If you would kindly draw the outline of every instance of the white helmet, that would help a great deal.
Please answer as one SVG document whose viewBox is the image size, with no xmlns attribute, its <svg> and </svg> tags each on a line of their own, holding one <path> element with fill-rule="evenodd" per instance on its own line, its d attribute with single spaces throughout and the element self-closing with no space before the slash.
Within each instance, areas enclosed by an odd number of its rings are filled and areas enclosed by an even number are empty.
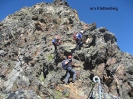
<svg viewBox="0 0 133 99">
<path fill-rule="evenodd" d="M 80 33 L 83 33 L 85 31 L 81 30 Z"/>
</svg>

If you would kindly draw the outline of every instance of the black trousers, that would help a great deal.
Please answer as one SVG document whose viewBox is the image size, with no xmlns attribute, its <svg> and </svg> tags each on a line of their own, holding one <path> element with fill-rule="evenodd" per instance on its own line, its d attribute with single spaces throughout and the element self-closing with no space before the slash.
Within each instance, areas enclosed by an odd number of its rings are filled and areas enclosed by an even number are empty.
<svg viewBox="0 0 133 99">
<path fill-rule="evenodd" d="M 82 40 L 80 39 L 76 39 L 76 50 L 80 50 L 82 46 Z"/>
<path fill-rule="evenodd" d="M 57 46 L 54 42 L 53 44 L 55 49 L 55 53 L 57 49 Z"/>
</svg>

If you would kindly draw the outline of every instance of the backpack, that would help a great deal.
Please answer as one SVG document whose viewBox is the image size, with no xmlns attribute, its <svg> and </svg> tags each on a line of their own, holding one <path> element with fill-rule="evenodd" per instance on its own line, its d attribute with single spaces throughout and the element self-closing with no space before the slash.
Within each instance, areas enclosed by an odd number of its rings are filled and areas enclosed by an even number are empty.
<svg viewBox="0 0 133 99">
<path fill-rule="evenodd" d="M 65 71 L 67 68 L 67 64 L 66 66 L 65 62 L 70 62 L 68 60 L 64 60 L 62 63 L 62 67 Z"/>
<path fill-rule="evenodd" d="M 54 38 L 52 41 L 52 43 L 55 43 L 53 44 L 58 45 L 57 42 L 58 41 Z"/>
<path fill-rule="evenodd" d="M 52 43 L 55 43 L 56 41 L 55 37 L 52 41 Z"/>
<path fill-rule="evenodd" d="M 73 35 L 73 39 L 76 40 L 78 37 L 78 33 L 74 33 Z"/>
</svg>

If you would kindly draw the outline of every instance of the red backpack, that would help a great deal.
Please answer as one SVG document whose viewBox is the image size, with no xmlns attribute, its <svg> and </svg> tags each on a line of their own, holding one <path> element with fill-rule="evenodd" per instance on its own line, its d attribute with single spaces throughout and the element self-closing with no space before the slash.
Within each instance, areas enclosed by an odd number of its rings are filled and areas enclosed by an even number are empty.
<svg viewBox="0 0 133 99">
<path fill-rule="evenodd" d="M 77 33 L 76 33 L 73 34 L 73 39 L 76 40 L 78 38 L 76 37 Z"/>
</svg>

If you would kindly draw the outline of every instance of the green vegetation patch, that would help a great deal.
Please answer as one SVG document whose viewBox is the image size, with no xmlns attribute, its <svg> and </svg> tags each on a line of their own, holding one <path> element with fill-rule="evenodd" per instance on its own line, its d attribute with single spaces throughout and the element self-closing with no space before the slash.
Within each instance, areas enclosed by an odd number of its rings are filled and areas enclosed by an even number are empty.
<svg viewBox="0 0 133 99">
<path fill-rule="evenodd" d="M 45 82 L 43 81 L 45 80 L 43 75 L 40 75 L 39 78 L 41 81 L 41 82 Z"/>
<path fill-rule="evenodd" d="M 69 93 L 67 93 L 63 96 L 68 97 L 69 97 Z"/>
<path fill-rule="evenodd" d="M 51 55 L 49 56 L 48 57 L 48 61 L 52 60 L 53 56 Z"/>
<path fill-rule="evenodd" d="M 55 99 L 61 99 L 62 95 L 62 92 L 58 91 L 55 91 L 55 95 L 54 93 L 55 97 Z"/>
</svg>

